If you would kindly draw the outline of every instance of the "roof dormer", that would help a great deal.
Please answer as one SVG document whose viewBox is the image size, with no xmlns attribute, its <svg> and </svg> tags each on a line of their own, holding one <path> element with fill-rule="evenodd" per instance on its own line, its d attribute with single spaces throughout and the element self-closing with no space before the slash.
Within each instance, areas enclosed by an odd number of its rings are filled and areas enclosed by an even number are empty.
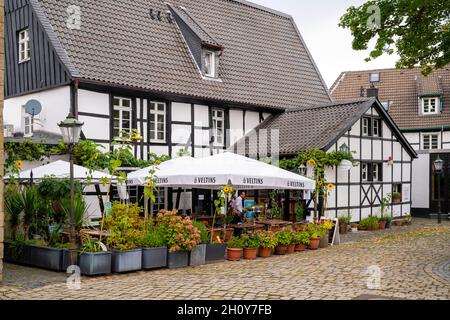
<svg viewBox="0 0 450 320">
<path fill-rule="evenodd" d="M 420 75 L 416 77 L 417 87 L 417 91 L 419 102 L 419 111 L 421 115 L 431 115 L 440 114 L 443 110 L 443 94 L 442 81 L 441 77 L 435 76 L 434 75 L 426 76 Z"/>
<path fill-rule="evenodd" d="M 206 29 L 194 17 L 185 7 L 177 7 L 167 4 L 191 53 L 193 58 L 199 69 L 202 75 L 206 79 L 219 79 L 219 63 L 220 57 L 224 49 L 222 45 L 216 41 Z"/>
</svg>

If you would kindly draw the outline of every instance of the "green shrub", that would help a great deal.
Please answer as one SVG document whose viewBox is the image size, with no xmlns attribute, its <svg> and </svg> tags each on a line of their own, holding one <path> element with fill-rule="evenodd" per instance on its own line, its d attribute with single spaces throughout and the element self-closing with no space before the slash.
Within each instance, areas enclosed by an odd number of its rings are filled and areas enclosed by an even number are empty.
<svg viewBox="0 0 450 320">
<path fill-rule="evenodd" d="M 238 237 L 233 237 L 228 241 L 227 246 L 228 248 L 239 249 L 244 248 L 244 240 L 242 238 Z"/>
<path fill-rule="evenodd" d="M 349 225 L 351 222 L 351 218 L 347 216 L 342 216 L 338 218 L 340 226 L 341 225 Z"/>
<path fill-rule="evenodd" d="M 258 235 L 255 233 L 251 233 L 253 234 L 246 234 L 242 235 L 242 238 L 244 242 L 244 248 L 253 248 L 251 249 L 259 248 L 260 246 L 260 241 Z"/>
<path fill-rule="evenodd" d="M 326 231 L 323 227 L 323 226 L 319 224 L 312 223 L 308 225 L 307 230 L 307 231 L 310 236 L 310 238 L 315 239 L 322 237 L 323 237 L 326 235 Z"/>
<path fill-rule="evenodd" d="M 293 241 L 295 244 L 299 244 L 308 245 L 310 242 L 310 237 L 309 233 L 305 231 L 301 231 L 301 232 L 294 233 L 293 240 Z"/>
<path fill-rule="evenodd" d="M 265 248 L 273 249 L 277 246 L 278 242 L 277 237 L 272 231 L 259 231 L 255 234 L 258 238 L 260 245 L 260 247 Z"/>
<path fill-rule="evenodd" d="M 197 228 L 200 232 L 201 243 L 204 244 L 209 243 L 210 239 L 209 240 L 208 232 L 207 228 L 204 223 L 201 222 L 196 220 L 193 220 L 192 222 L 195 228 Z"/>
<path fill-rule="evenodd" d="M 142 246 L 145 248 L 155 248 L 164 247 L 166 246 L 166 242 L 165 242 L 163 230 L 160 226 L 156 225 L 150 225 L 149 227 L 148 225 L 146 232 L 144 232 L 142 240 Z"/>
<path fill-rule="evenodd" d="M 277 239 L 278 245 L 282 245 L 284 246 L 289 245 L 291 244 L 293 239 L 293 235 L 291 231 L 287 230 L 282 230 L 277 233 Z"/>
<path fill-rule="evenodd" d="M 103 250 L 101 243 L 96 239 L 94 239 L 90 237 L 86 237 L 82 239 L 81 252 L 84 253 L 93 253 L 102 252 Z"/>
<path fill-rule="evenodd" d="M 360 220 L 359 226 L 367 230 L 378 230 L 379 228 L 379 221 L 377 217 L 373 216 L 362 219 L 361 222 Z"/>
<path fill-rule="evenodd" d="M 135 203 L 129 204 L 122 204 L 118 202 L 114 202 L 111 210 L 107 218 L 106 224 L 108 229 L 112 234 L 107 240 L 108 245 L 117 250 L 130 250 L 139 247 L 141 241 L 141 232 L 143 224 L 143 219 L 139 216 L 143 209 Z"/>
</svg>

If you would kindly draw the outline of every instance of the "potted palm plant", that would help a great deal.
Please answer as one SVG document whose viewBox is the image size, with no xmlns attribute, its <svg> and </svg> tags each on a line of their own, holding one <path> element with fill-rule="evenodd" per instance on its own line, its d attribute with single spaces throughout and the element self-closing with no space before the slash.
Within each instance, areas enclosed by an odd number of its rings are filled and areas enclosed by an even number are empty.
<svg viewBox="0 0 450 320">
<path fill-rule="evenodd" d="M 80 268 L 83 275 L 91 276 L 102 275 L 111 273 L 111 262 L 112 258 L 110 252 L 106 250 L 106 246 L 100 242 L 89 237 L 85 237 L 82 241 L 81 252 L 80 251 L 79 264 Z"/>
<path fill-rule="evenodd" d="M 249 260 L 255 260 L 257 257 L 257 251 L 260 245 L 259 237 L 258 237 L 256 233 L 251 233 L 253 234 L 244 234 L 242 237 L 244 244 L 244 259 Z"/>
<path fill-rule="evenodd" d="M 277 237 L 272 231 L 267 231 L 263 230 L 265 231 L 258 231 L 256 235 L 257 235 L 259 242 L 260 245 L 259 250 L 259 256 L 263 258 L 266 258 L 271 256 L 273 249 L 277 246 L 278 242 Z"/>
<path fill-rule="evenodd" d="M 162 230 L 160 226 L 156 224 L 149 224 L 144 232 L 142 240 L 142 268 L 146 270 L 159 268 L 163 268 L 167 266 L 167 258 L 168 250 L 165 242 L 164 237 Z"/>
<path fill-rule="evenodd" d="M 244 246 L 244 242 L 242 238 L 238 237 L 233 237 L 228 241 L 227 246 L 227 260 L 232 261 L 239 261 L 241 258 L 243 251 Z"/>
<path fill-rule="evenodd" d="M 310 244 L 310 237 L 307 231 L 301 231 L 300 232 L 296 232 L 293 237 L 293 241 L 295 244 L 295 251 L 305 251 L 306 247 L 306 246 Z"/>
</svg>

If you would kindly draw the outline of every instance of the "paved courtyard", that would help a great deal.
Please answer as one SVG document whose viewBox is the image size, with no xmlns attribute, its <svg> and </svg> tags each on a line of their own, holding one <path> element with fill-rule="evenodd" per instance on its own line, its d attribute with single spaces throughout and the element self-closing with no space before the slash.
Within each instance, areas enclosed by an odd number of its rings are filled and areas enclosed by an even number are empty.
<svg viewBox="0 0 450 320">
<path fill-rule="evenodd" d="M 175 270 L 162 270 L 94 278 L 83 277 L 80 290 L 68 289 L 65 274 L 56 273 L 7 264 L 5 267 L 4 282 L 0 287 L 0 299 L 262 299 L 376 299 L 386 297 L 400 299 L 450 299 L 450 222 L 446 221 L 439 227 L 435 220 L 415 219 L 412 226 L 404 227 L 394 227 L 390 230 L 346 235 L 342 237 L 343 244 L 335 247 L 254 261 L 224 262 Z"/>
</svg>

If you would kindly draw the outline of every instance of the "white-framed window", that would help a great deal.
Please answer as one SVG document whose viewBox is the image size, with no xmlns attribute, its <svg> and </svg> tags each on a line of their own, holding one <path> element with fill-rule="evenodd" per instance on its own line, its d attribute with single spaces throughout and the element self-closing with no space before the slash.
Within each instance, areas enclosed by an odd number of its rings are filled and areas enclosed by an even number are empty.
<svg viewBox="0 0 450 320">
<path fill-rule="evenodd" d="M 374 119 L 373 122 L 373 136 L 377 137 L 380 136 L 380 121 L 378 119 Z"/>
<path fill-rule="evenodd" d="M 370 119 L 368 118 L 363 118 L 362 121 L 362 132 L 363 136 L 369 136 L 369 135 L 370 125 L 369 127 Z"/>
<path fill-rule="evenodd" d="M 381 180 L 378 178 L 380 178 L 379 165 L 377 164 L 373 164 L 372 167 L 372 181 L 377 181 Z"/>
<path fill-rule="evenodd" d="M 23 63 L 29 61 L 31 58 L 31 51 L 30 47 L 29 30 L 27 29 L 23 29 L 25 30 L 20 31 L 18 35 L 19 53 L 19 63 Z"/>
<path fill-rule="evenodd" d="M 24 117 L 23 122 L 24 120 L 24 137 L 32 137 L 34 132 L 33 123 L 33 118 L 31 115 L 27 114 L 25 114 Z"/>
<path fill-rule="evenodd" d="M 212 112 L 213 130 L 214 140 L 214 144 L 218 146 L 223 146 L 224 144 L 224 136 L 225 114 L 224 110 L 220 109 L 213 109 Z"/>
<path fill-rule="evenodd" d="M 214 52 L 205 50 L 204 53 L 204 62 L 203 71 L 205 76 L 215 78 L 216 76 L 216 56 Z"/>
<path fill-rule="evenodd" d="M 429 98 L 422 98 L 422 114 L 426 115 L 431 114 L 435 114 L 439 113 L 440 109 L 440 104 L 439 106 L 440 100 L 440 99 L 436 97 L 431 97 Z"/>
<path fill-rule="evenodd" d="M 369 80 L 371 83 L 380 82 L 380 73 L 378 72 L 372 72 L 374 73 L 370 73 L 369 78 Z"/>
<path fill-rule="evenodd" d="M 113 137 L 120 137 L 123 131 L 131 132 L 132 126 L 132 100 L 127 98 L 117 97 L 113 97 L 113 122 L 114 120 L 113 129 Z"/>
<path fill-rule="evenodd" d="M 361 175 L 362 181 L 367 182 L 369 180 L 368 173 L 368 166 L 370 166 L 366 163 L 362 163 L 361 166 Z"/>
<path fill-rule="evenodd" d="M 163 102 L 150 102 L 150 142 L 158 142 L 162 143 L 166 142 L 166 104 Z"/>
<path fill-rule="evenodd" d="M 439 142 L 438 144 L 439 139 L 439 135 L 437 134 L 425 134 L 427 135 L 423 135 L 423 149 L 426 150 L 434 150 L 439 149 Z"/>
</svg>

